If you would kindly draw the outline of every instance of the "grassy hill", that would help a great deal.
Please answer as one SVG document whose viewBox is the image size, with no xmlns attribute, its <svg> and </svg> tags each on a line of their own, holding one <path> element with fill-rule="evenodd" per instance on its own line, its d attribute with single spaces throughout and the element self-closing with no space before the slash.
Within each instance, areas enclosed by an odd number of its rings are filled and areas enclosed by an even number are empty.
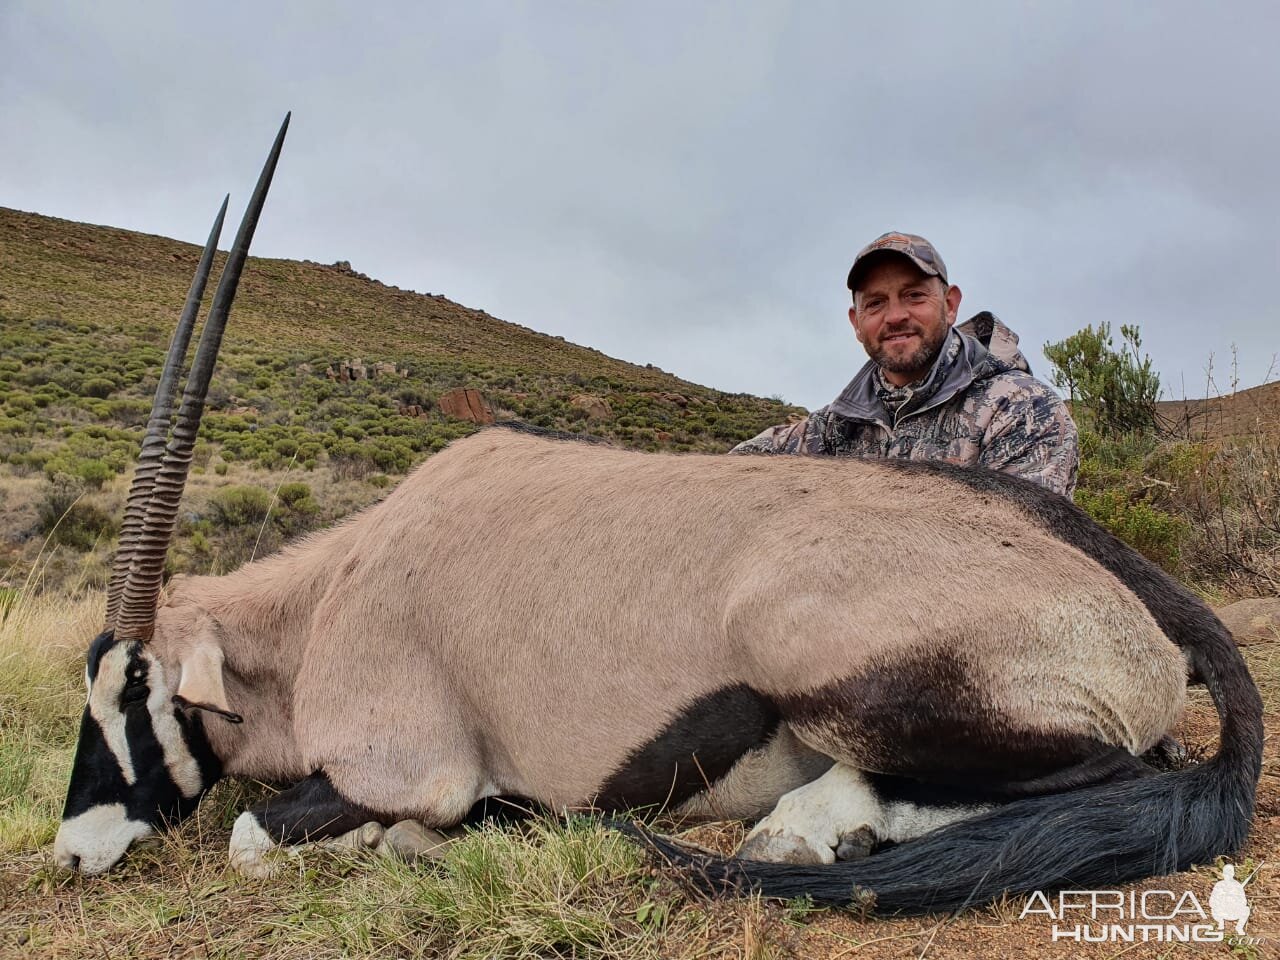
<svg viewBox="0 0 1280 960">
<path fill-rule="evenodd" d="M 233 566 L 248 552 L 217 542 L 235 527 L 255 528 L 254 551 L 260 556 L 291 535 L 329 521 L 373 499 L 400 473 L 477 425 L 444 412 L 440 397 L 460 388 L 478 389 L 491 412 L 551 428 L 598 436 L 637 449 L 716 452 L 802 411 L 772 400 L 714 390 L 504 321 L 438 296 L 390 287 L 339 264 L 251 258 L 241 283 L 201 432 L 191 510 L 184 523 L 174 568 L 196 570 Z M 35 562 L 30 543 L 56 527 L 55 541 L 84 551 L 108 544 L 164 354 L 200 252 L 198 247 L 166 238 L 0 208 L 0 549 L 14 581 Z M 265 491 L 277 492 L 286 472 L 293 485 L 273 508 Z M 368 375 L 347 381 L 330 375 L 352 367 Z"/>
</svg>

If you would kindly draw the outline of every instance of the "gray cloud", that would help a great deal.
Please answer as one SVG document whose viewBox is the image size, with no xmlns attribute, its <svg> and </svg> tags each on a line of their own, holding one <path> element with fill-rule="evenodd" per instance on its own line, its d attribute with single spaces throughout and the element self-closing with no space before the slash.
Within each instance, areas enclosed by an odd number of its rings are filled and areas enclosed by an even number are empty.
<svg viewBox="0 0 1280 960">
<path fill-rule="evenodd" d="M 630 9 L 567 3 L 378 4 L 222 4 L 212 7 L 12 2 L 0 12 L 0 128 L 6 130 L 0 204 L 198 240 L 225 189 L 242 203 L 280 114 L 292 108 L 295 123 L 255 248 L 261 255 L 349 261 L 385 282 L 442 294 L 510 320 L 713 385 L 818 405 L 830 399 L 864 359 L 848 328 L 843 277 L 855 249 L 890 227 L 926 234 L 941 248 L 970 309 L 992 308 L 1016 329 L 1041 369 L 1040 347 L 1092 322 L 1137 323 L 1168 387 L 1198 394 L 1211 353 L 1223 387 L 1232 343 L 1239 347 L 1242 385 L 1260 382 L 1280 344 L 1273 308 L 1280 199 L 1273 177 L 1279 137 L 1270 103 L 1280 72 L 1267 46 L 1280 20 L 1271 4 L 914 4 L 906 8 L 843 3 L 651 4 Z"/>
</svg>

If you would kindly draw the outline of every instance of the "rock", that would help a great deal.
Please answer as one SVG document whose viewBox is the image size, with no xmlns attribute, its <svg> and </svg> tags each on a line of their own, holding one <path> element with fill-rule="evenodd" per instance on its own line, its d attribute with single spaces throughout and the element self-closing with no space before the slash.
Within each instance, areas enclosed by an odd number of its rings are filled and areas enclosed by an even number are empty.
<svg viewBox="0 0 1280 960">
<path fill-rule="evenodd" d="M 309 375 L 313 373 L 313 366 L 309 363 L 304 362 L 299 364 L 294 368 L 297 375 Z"/>
<path fill-rule="evenodd" d="M 371 377 L 382 376 L 393 376 L 397 374 L 397 369 L 396 364 L 384 361 L 372 364 L 370 375 Z"/>
<path fill-rule="evenodd" d="M 570 406 L 586 411 L 589 417 L 593 419 L 612 419 L 612 409 L 606 400 L 600 397 L 589 395 L 575 395 L 569 401 Z"/>
<path fill-rule="evenodd" d="M 438 402 L 441 412 L 450 417 L 480 424 L 494 423 L 495 417 L 493 410 L 478 390 L 471 388 L 459 388 L 440 395 Z"/>
<path fill-rule="evenodd" d="M 349 261 L 341 260 L 333 263 L 329 268 L 334 271 L 342 274 L 364 280 L 370 279 L 367 275 L 354 269 Z"/>
<path fill-rule="evenodd" d="M 447 848 L 453 841 L 438 831 L 424 827 L 421 823 L 415 820 L 403 820 L 387 829 L 378 848 L 379 852 L 385 855 L 397 857 L 411 863 L 423 860 L 438 860 L 442 858 Z"/>
<path fill-rule="evenodd" d="M 1232 634 L 1237 644 L 1242 646 L 1262 642 L 1280 640 L 1280 597 L 1269 597 L 1242 600 L 1214 610 Z"/>
</svg>

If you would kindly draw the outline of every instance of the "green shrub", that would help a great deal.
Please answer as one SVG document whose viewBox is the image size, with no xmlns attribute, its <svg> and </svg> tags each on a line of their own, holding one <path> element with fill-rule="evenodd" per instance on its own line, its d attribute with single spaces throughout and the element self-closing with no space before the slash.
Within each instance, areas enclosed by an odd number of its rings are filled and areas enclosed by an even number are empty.
<svg viewBox="0 0 1280 960">
<path fill-rule="evenodd" d="M 35 409 L 36 403 L 33 397 L 29 394 L 17 391 L 8 394 L 5 402 L 10 413 L 18 413 L 29 412 Z"/>
<path fill-rule="evenodd" d="M 225 529 L 231 529 L 252 524 L 261 524 L 267 515 L 271 504 L 271 495 L 264 489 L 254 486 L 241 485 L 229 487 L 216 492 L 210 500 L 210 517 L 215 524 Z"/>
<path fill-rule="evenodd" d="M 1084 426 L 1105 435 L 1134 434 L 1150 434 L 1156 426 L 1156 402 L 1160 392 L 1159 377 L 1154 371 L 1149 357 L 1140 356 L 1141 338 L 1138 326 L 1121 325 L 1122 345 L 1119 351 L 1113 347 L 1109 324 L 1104 322 L 1095 330 L 1091 325 L 1060 342 L 1045 345 L 1044 353 L 1053 366 L 1051 377 L 1056 385 L 1067 390 L 1076 419 Z"/>
<path fill-rule="evenodd" d="M 274 441 L 273 448 L 275 453 L 286 460 L 296 455 L 299 450 L 299 443 L 291 438 L 284 438 Z"/>
<path fill-rule="evenodd" d="M 103 460 L 82 460 L 76 466 L 75 473 L 84 483 L 88 489 L 99 489 L 114 475 L 114 471 Z"/>
<path fill-rule="evenodd" d="M 278 499 L 287 506 L 292 506 L 300 501 L 311 498 L 312 494 L 310 486 L 303 482 L 289 482 L 281 485 L 277 493 Z"/>
<path fill-rule="evenodd" d="M 1152 561 L 1171 571 L 1176 571 L 1179 565 L 1181 541 L 1188 531 L 1188 525 L 1182 518 L 1157 508 L 1144 498 L 1134 499 L 1129 493 L 1118 488 L 1100 491 L 1077 490 L 1076 502 L 1100 524 Z"/>
<path fill-rule="evenodd" d="M 115 380 L 104 377 L 94 377 L 84 380 L 79 391 L 81 395 L 97 399 L 105 399 L 118 388 Z"/>
</svg>

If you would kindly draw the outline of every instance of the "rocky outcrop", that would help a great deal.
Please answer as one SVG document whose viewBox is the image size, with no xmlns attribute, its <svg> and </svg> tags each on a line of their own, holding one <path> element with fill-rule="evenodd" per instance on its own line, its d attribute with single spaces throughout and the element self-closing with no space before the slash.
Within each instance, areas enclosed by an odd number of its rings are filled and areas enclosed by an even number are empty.
<svg viewBox="0 0 1280 960">
<path fill-rule="evenodd" d="M 437 401 L 441 412 L 447 416 L 480 424 L 489 424 L 495 422 L 495 416 L 492 408 L 479 391 L 473 388 L 459 388 L 441 395 Z"/>
<path fill-rule="evenodd" d="M 343 382 L 366 379 L 369 374 L 361 358 L 351 358 L 353 359 L 339 361 L 335 364 L 331 364 L 326 370 L 325 375 L 328 379 Z"/>
<path fill-rule="evenodd" d="M 583 394 L 574 396 L 568 401 L 571 407 L 584 410 L 591 419 L 603 420 L 612 418 L 613 414 L 609 403 L 601 397 Z"/>
<path fill-rule="evenodd" d="M 359 357 L 345 360 L 341 360 L 329 365 L 324 374 L 330 380 L 343 383 L 357 380 L 372 379 L 382 376 L 398 376 L 403 378 L 408 376 L 408 368 L 401 368 L 391 362 L 378 362 L 367 365 Z"/>
<path fill-rule="evenodd" d="M 1280 640 L 1280 597 L 1242 600 L 1214 610 L 1232 634 L 1239 646 L 1263 642 Z"/>
<path fill-rule="evenodd" d="M 328 269 L 341 274 L 364 280 L 371 280 L 372 278 L 365 274 L 354 269 L 349 261 L 339 260 L 328 266 Z"/>
<path fill-rule="evenodd" d="M 643 395 L 661 403 L 673 405 L 681 408 L 685 408 L 690 404 L 690 399 L 683 395 L 671 392 L 650 391 L 643 394 Z"/>
</svg>

